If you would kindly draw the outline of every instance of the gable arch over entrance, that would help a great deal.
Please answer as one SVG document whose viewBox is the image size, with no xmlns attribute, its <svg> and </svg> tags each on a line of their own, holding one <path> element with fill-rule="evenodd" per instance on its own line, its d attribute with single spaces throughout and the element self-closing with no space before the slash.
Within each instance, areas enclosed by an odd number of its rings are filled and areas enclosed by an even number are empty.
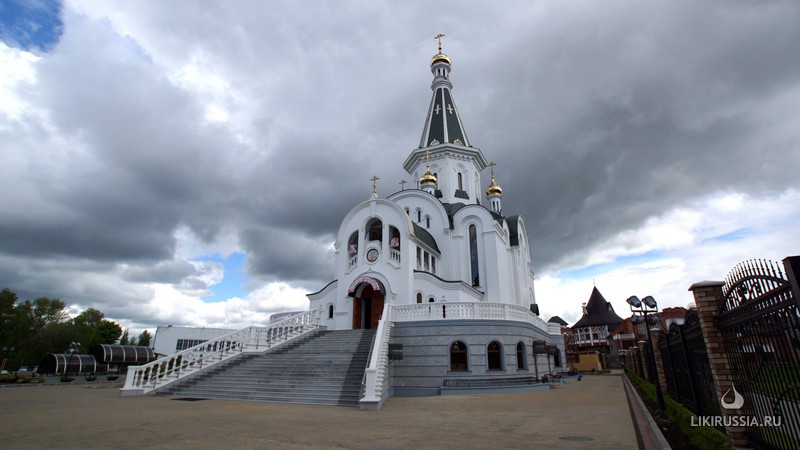
<svg viewBox="0 0 800 450">
<path fill-rule="evenodd" d="M 385 303 L 386 289 L 381 281 L 370 276 L 362 275 L 354 280 L 351 284 L 348 290 L 348 295 L 353 297 L 352 324 L 352 329 L 376 329 L 381 318 Z"/>
</svg>

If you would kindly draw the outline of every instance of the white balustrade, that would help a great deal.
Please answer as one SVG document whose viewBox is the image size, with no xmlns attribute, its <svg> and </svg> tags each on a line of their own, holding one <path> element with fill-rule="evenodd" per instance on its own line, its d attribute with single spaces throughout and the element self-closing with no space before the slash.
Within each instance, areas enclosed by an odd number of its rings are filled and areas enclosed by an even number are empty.
<svg viewBox="0 0 800 450">
<path fill-rule="evenodd" d="M 388 348 L 393 325 L 392 316 L 392 309 L 391 305 L 385 304 L 382 317 L 379 322 L 372 348 L 370 354 L 369 364 L 365 371 L 363 382 L 364 393 L 360 401 L 366 408 L 373 409 L 378 409 L 383 395 L 386 378 L 386 373 L 388 366 Z"/>
<path fill-rule="evenodd" d="M 390 259 L 395 261 L 399 263 L 401 258 L 401 255 L 399 250 L 395 249 L 390 249 Z"/>
<path fill-rule="evenodd" d="M 293 340 L 318 328 L 322 314 L 321 308 L 294 315 L 266 327 L 248 327 L 175 353 L 142 366 L 129 366 L 124 387 L 121 390 L 123 395 L 142 395 L 158 389 L 245 352 L 263 352 L 277 345 Z"/>
<path fill-rule="evenodd" d="M 358 255 L 356 254 L 352 256 L 351 256 L 349 260 L 349 263 L 348 268 L 352 268 L 353 267 L 357 264 L 358 260 Z"/>
<path fill-rule="evenodd" d="M 394 322 L 401 322 L 435 320 L 462 320 L 466 319 L 483 320 L 512 320 L 530 323 L 549 334 L 561 334 L 560 327 L 556 324 L 549 324 L 528 309 L 518 305 L 498 303 L 472 302 L 460 302 L 456 303 L 446 302 L 427 303 L 393 306 L 391 312 Z"/>
</svg>

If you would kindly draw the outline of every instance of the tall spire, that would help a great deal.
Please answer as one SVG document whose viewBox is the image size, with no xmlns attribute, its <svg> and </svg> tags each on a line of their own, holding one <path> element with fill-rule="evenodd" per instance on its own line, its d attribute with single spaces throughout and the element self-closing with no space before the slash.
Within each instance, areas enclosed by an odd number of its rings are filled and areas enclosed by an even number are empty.
<svg viewBox="0 0 800 450">
<path fill-rule="evenodd" d="M 451 94 L 452 85 L 448 78 L 452 64 L 450 57 L 443 53 L 441 39 L 446 35 L 439 33 L 435 37 L 438 41 L 438 53 L 432 57 L 430 64 L 434 79 L 431 86 L 433 94 L 421 141 L 420 148 L 449 143 L 468 147 L 469 143 L 454 101 Z"/>
</svg>

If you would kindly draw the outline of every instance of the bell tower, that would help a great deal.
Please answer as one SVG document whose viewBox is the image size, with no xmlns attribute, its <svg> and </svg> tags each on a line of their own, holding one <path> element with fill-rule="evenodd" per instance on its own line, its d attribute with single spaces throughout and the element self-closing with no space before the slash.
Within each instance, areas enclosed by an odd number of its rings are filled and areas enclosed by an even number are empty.
<svg viewBox="0 0 800 450">
<path fill-rule="evenodd" d="M 465 131 L 451 92 L 452 86 L 450 75 L 452 64 L 451 58 L 442 52 L 441 38 L 445 36 L 439 33 L 435 38 L 439 41 L 438 53 L 433 56 L 430 62 L 431 71 L 434 76 L 431 87 L 433 92 L 419 147 L 412 151 L 404 163 L 404 168 L 414 179 L 421 180 L 418 188 L 422 189 L 430 186 L 430 182 L 423 186 L 421 182 L 427 173 L 433 175 L 436 180 L 436 189 L 432 192 L 444 203 L 480 203 L 482 191 L 480 184 L 480 174 L 487 165 L 486 160 L 479 148 L 472 147 Z"/>
</svg>

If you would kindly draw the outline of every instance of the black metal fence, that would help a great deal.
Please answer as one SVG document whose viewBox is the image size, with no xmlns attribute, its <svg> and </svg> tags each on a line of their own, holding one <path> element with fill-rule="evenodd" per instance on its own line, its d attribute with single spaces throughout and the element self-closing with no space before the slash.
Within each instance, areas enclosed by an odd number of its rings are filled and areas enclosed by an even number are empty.
<svg viewBox="0 0 800 450">
<path fill-rule="evenodd" d="M 692 412 L 699 415 L 720 415 L 720 410 L 704 338 L 702 332 L 698 315 L 696 311 L 690 311 L 682 325 L 673 324 L 667 333 L 662 333 L 658 343 L 668 391 L 670 396 Z"/>
<path fill-rule="evenodd" d="M 798 306 L 796 274 L 791 265 L 800 263 L 800 258 L 794 257 L 784 260 L 786 271 L 777 262 L 761 260 L 746 261 L 736 266 L 727 276 L 723 290 L 724 300 L 720 308 L 717 324 L 723 336 L 723 344 L 728 355 L 734 378 L 733 387 L 721 386 L 727 391 L 721 400 L 723 408 L 739 409 L 741 415 L 754 418 L 758 423 L 748 423 L 746 433 L 753 447 L 771 449 L 800 448 L 800 312 Z M 780 421 L 780 426 L 763 426 L 767 420 Z"/>
</svg>

